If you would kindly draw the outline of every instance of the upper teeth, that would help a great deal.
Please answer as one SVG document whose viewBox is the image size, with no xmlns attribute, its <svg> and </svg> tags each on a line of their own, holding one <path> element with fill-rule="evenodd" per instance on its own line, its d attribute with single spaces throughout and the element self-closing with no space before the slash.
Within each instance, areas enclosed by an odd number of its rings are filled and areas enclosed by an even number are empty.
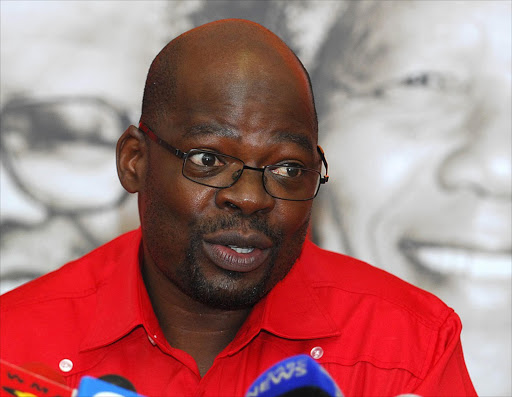
<svg viewBox="0 0 512 397">
<path fill-rule="evenodd" d="M 455 249 L 431 247 L 422 247 L 416 253 L 417 257 L 423 265 L 435 271 L 443 273 L 450 273 L 470 275 L 474 277 L 491 278 L 504 278 L 511 277 L 511 269 L 512 259 L 509 253 L 493 253 L 477 252 L 461 249 Z"/>
<path fill-rule="evenodd" d="M 229 245 L 230 248 L 238 253 L 243 254 L 251 253 L 254 249 L 253 247 L 240 247 L 233 245 Z"/>
</svg>

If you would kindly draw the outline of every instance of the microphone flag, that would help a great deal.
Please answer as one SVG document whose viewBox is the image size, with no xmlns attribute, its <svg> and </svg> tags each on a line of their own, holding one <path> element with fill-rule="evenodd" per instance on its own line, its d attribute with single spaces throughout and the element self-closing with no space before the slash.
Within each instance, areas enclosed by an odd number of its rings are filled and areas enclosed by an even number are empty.
<svg viewBox="0 0 512 397">
<path fill-rule="evenodd" d="M 65 385 L 52 380 L 38 374 L 12 364 L 0 359 L 0 395 L 8 397 L 71 397 L 73 393 L 73 389 Z"/>
</svg>

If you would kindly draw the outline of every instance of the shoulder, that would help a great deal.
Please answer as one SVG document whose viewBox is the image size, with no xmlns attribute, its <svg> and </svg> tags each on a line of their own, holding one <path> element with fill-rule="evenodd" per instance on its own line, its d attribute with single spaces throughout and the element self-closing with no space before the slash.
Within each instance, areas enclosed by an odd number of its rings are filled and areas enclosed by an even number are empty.
<svg viewBox="0 0 512 397">
<path fill-rule="evenodd" d="M 76 348 L 84 334 L 89 328 L 98 306 L 98 290 L 113 279 L 112 275 L 119 263 L 123 263 L 123 255 L 127 255 L 127 247 L 140 241 L 140 232 L 134 231 L 123 235 L 95 250 L 81 258 L 71 262 L 56 270 L 19 287 L 0 296 L 0 319 L 2 326 L 0 330 L 0 342 L 3 346 L 2 358 L 14 362 L 21 360 L 30 361 L 31 357 L 41 361 L 40 354 L 51 354 L 51 351 L 68 351 Z"/>
<path fill-rule="evenodd" d="M 122 235 L 78 259 L 68 263 L 58 269 L 40 277 L 0 296 L 1 304 L 0 309 L 2 313 L 14 311 L 19 307 L 25 307 L 33 305 L 40 306 L 45 303 L 61 299 L 65 300 L 84 297 L 94 293 L 97 288 L 114 270 L 119 258 L 130 244 L 137 244 L 140 239 L 140 233 L 137 229 Z"/>
<path fill-rule="evenodd" d="M 400 311 L 407 313 L 428 325 L 435 327 L 445 320 L 453 310 L 438 298 L 432 294 L 411 284 L 388 272 L 352 257 L 345 255 L 321 249 L 311 242 L 306 242 L 301 258 L 305 276 L 312 287 L 318 290 L 322 289 L 331 290 L 332 294 L 357 297 L 387 306 L 393 307 Z"/>
<path fill-rule="evenodd" d="M 368 362 L 376 367 L 388 370 L 395 368 L 400 368 L 412 374 L 418 379 L 425 377 L 428 370 L 439 355 L 441 340 L 447 331 L 456 341 L 460 336 L 461 325 L 459 319 L 452 309 L 432 294 L 414 286 L 383 270 L 351 257 L 323 250 L 308 241 L 300 259 L 303 276 L 312 290 L 313 294 L 336 325 L 342 336 L 332 343 L 336 346 L 342 341 L 342 346 L 332 348 L 344 359 L 336 361 L 348 363 Z"/>
</svg>

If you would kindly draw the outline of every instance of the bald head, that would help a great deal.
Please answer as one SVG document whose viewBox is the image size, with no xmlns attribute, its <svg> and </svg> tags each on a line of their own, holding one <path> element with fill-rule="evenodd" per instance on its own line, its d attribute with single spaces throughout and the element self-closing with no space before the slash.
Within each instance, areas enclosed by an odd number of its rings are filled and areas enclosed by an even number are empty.
<svg viewBox="0 0 512 397">
<path fill-rule="evenodd" d="M 316 114 L 310 80 L 306 70 L 298 58 L 280 38 L 257 23 L 239 19 L 227 19 L 206 24 L 189 31 L 174 39 L 157 55 L 150 68 L 145 86 L 142 110 L 142 118 L 145 122 L 155 126 L 165 121 L 172 112 L 176 110 L 180 96 L 185 95 L 202 97 L 202 91 L 213 88 L 222 91 L 222 87 L 229 86 L 231 96 L 235 95 L 241 101 L 250 99 L 251 92 L 273 89 L 274 95 L 276 85 L 284 90 L 292 90 L 311 109 L 315 134 L 317 130 Z"/>
</svg>

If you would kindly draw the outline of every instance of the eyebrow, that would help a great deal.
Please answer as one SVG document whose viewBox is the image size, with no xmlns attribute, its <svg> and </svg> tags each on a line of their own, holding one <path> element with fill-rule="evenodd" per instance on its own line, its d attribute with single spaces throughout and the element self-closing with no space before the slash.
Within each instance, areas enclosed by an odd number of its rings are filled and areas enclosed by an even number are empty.
<svg viewBox="0 0 512 397">
<path fill-rule="evenodd" d="M 289 142 L 294 143 L 298 145 L 304 149 L 309 152 L 313 151 L 313 145 L 310 139 L 305 136 L 301 134 L 290 132 L 279 132 L 273 139 L 274 141 L 279 143 L 284 142 Z"/>
<path fill-rule="evenodd" d="M 193 126 L 186 132 L 185 136 L 189 137 L 204 136 L 210 135 L 235 139 L 240 139 L 240 133 L 230 128 L 213 124 L 199 124 Z M 276 135 L 271 139 L 277 143 L 283 143 L 290 142 L 296 144 L 307 151 L 313 151 L 313 145 L 310 139 L 304 135 L 286 131 L 278 131 Z"/>
<path fill-rule="evenodd" d="M 199 124 L 191 127 L 185 134 L 185 136 L 190 137 L 200 136 L 211 135 L 222 137 L 233 138 L 240 138 L 240 136 L 237 132 L 232 129 L 226 127 L 213 124 Z"/>
</svg>

